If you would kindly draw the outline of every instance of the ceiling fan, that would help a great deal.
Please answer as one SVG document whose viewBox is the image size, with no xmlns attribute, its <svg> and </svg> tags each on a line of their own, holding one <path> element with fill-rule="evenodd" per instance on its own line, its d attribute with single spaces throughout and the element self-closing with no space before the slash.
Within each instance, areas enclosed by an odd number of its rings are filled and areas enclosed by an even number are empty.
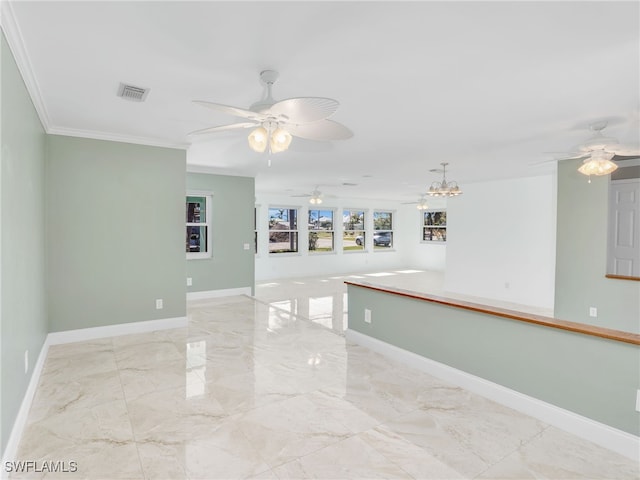
<svg viewBox="0 0 640 480">
<path fill-rule="evenodd" d="M 256 152 L 263 152 L 268 149 L 271 154 L 287 150 L 293 137 L 321 141 L 348 139 L 353 136 L 352 131 L 345 126 L 328 118 L 336 112 L 340 103 L 334 99 L 319 97 L 299 97 L 276 101 L 272 96 L 272 87 L 280 75 L 274 70 L 261 71 L 260 78 L 267 88 L 266 95 L 247 109 L 203 101 L 193 101 L 195 103 L 220 112 L 243 118 L 244 121 L 231 124 L 211 127 L 189 133 L 190 136 L 216 133 L 229 130 L 253 128 L 248 137 L 249 146 Z"/>
<path fill-rule="evenodd" d="M 402 204 L 408 205 L 412 205 L 415 204 L 417 209 L 420 210 L 425 210 L 429 208 L 426 198 L 426 194 L 421 194 L 419 199 L 417 201 L 413 202 L 403 202 Z"/>
<path fill-rule="evenodd" d="M 623 145 L 622 146 L 616 138 L 605 136 L 603 131 L 609 123 L 605 120 L 591 124 L 589 128 L 593 132 L 592 136 L 583 143 L 577 146 L 570 152 L 563 152 L 562 156 L 551 161 L 575 160 L 582 159 L 583 163 L 578 170 L 581 173 L 587 175 L 606 175 L 615 171 L 618 167 L 614 160 L 622 160 L 633 158 L 640 157 L 640 148 Z"/>
<path fill-rule="evenodd" d="M 314 190 L 311 193 L 307 194 L 300 194 L 292 195 L 292 197 L 309 197 L 309 203 L 316 205 L 323 203 L 324 194 L 318 190 L 318 186 L 316 186 Z"/>
</svg>

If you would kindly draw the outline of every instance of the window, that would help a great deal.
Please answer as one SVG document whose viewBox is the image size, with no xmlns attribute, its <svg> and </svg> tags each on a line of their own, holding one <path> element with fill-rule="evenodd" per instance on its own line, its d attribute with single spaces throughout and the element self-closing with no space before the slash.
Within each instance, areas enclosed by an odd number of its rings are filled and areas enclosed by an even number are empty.
<svg viewBox="0 0 640 480">
<path fill-rule="evenodd" d="M 427 242 L 446 242 L 446 211 L 442 210 L 436 211 L 427 211 L 423 212 L 423 226 L 422 241 Z"/>
<path fill-rule="evenodd" d="M 374 250 L 389 248 L 393 246 L 393 216 L 392 212 L 374 211 L 373 215 L 374 229 L 373 238 Z"/>
<path fill-rule="evenodd" d="M 211 195 L 192 193 L 186 196 L 186 251 L 187 259 L 207 258 L 211 257 Z"/>
<path fill-rule="evenodd" d="M 330 252 L 334 251 L 334 212 L 331 210 L 309 210 L 308 224 L 309 234 L 309 252 Z"/>
<path fill-rule="evenodd" d="M 287 208 L 273 207 L 269 209 L 269 253 L 283 253 L 298 252 L 298 242 L 297 209 Z"/>
<path fill-rule="evenodd" d="M 344 227 L 343 240 L 343 250 L 346 251 L 363 251 L 365 247 L 365 212 L 361 210 L 343 210 L 343 223 Z"/>
</svg>

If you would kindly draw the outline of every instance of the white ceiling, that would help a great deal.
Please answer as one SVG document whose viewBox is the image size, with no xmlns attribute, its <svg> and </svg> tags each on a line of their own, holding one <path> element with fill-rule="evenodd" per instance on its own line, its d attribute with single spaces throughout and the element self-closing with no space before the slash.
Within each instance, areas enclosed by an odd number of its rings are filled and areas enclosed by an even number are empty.
<svg viewBox="0 0 640 480">
<path fill-rule="evenodd" d="M 611 122 L 604 132 L 629 145 L 640 145 L 640 2 L 430 2 L 242 2 L 146 2 L 19 2 L 3 2 L 2 25 L 48 132 L 188 148 L 188 162 L 221 173 L 255 176 L 257 193 L 306 193 L 318 185 L 323 192 L 342 196 L 412 201 L 440 176 L 428 171 L 449 161 L 449 179 L 460 183 L 545 174 L 556 164 L 530 165 L 554 158 L 546 152 L 567 151 L 590 136 L 589 123 L 607 118 Z M 353 139 L 328 143 L 295 139 L 289 151 L 272 155 L 272 167 L 267 166 L 267 154 L 256 154 L 246 146 L 246 130 L 221 133 L 191 142 L 186 133 L 209 126 L 233 123 L 236 119 L 191 103 L 202 100 L 247 108 L 264 94 L 258 72 L 273 68 L 281 73 L 273 92 L 276 99 L 304 96 L 335 97 L 341 104 L 333 119 L 353 129 Z M 145 103 L 128 102 L 116 96 L 120 81 L 151 89 Z"/>
</svg>

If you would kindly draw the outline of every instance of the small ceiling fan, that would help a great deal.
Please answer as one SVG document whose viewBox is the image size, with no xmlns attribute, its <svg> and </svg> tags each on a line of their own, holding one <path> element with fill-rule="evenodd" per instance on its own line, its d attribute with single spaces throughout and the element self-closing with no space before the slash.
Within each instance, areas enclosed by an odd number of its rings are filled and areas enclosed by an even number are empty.
<svg viewBox="0 0 640 480">
<path fill-rule="evenodd" d="M 309 203 L 316 205 L 323 203 L 324 194 L 320 191 L 318 190 L 318 186 L 316 186 L 314 190 L 311 193 L 307 194 L 300 194 L 292 195 L 292 197 L 309 197 Z"/>
<path fill-rule="evenodd" d="M 426 198 L 426 194 L 421 194 L 419 199 L 417 200 L 419 201 L 411 202 L 404 202 L 401 204 L 410 205 L 411 205 L 415 204 L 417 209 L 420 210 L 425 210 L 429 208 Z"/>
<path fill-rule="evenodd" d="M 191 132 L 189 136 L 209 134 L 230 130 L 253 128 L 248 137 L 250 147 L 257 152 L 263 152 L 268 149 L 271 154 L 287 150 L 293 137 L 322 141 L 347 139 L 353 136 L 352 131 L 342 124 L 328 119 L 338 110 L 339 102 L 333 99 L 320 97 L 299 97 L 276 101 L 272 96 L 272 87 L 280 75 L 274 70 L 266 70 L 260 73 L 261 80 L 267 87 L 266 95 L 247 109 L 203 101 L 193 101 L 195 103 L 220 112 L 243 118 L 244 121 L 231 124 L 211 127 Z"/>
</svg>

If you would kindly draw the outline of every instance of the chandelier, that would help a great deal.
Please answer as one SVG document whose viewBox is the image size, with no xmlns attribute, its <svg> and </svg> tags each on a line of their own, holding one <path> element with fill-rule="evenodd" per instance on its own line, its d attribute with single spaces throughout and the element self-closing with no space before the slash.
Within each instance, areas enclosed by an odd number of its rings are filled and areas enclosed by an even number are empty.
<svg viewBox="0 0 640 480">
<path fill-rule="evenodd" d="M 451 182 L 447 182 L 446 177 L 446 167 L 449 163 L 444 162 L 440 164 L 443 166 L 443 178 L 441 182 L 433 182 L 427 192 L 428 195 L 435 197 L 448 196 L 448 197 L 455 196 L 462 194 L 462 192 L 457 183 L 453 181 Z"/>
<path fill-rule="evenodd" d="M 583 174 L 589 176 L 593 175 L 600 176 L 610 174 L 618 168 L 617 164 L 612 161 L 614 154 L 603 150 L 596 150 L 591 152 L 591 156 L 584 160 L 582 165 L 579 167 L 578 171 Z"/>
</svg>

